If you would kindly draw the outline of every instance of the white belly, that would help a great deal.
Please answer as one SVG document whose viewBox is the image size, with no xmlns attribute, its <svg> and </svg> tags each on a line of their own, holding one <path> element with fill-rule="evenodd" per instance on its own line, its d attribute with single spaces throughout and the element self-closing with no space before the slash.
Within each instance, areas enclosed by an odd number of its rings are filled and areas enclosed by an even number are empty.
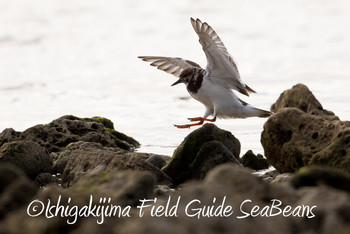
<svg viewBox="0 0 350 234">
<path fill-rule="evenodd" d="M 242 110 L 245 108 L 237 98 L 232 90 L 228 89 L 210 81 L 211 80 L 204 80 L 201 87 L 197 93 L 189 93 L 192 97 L 205 105 L 207 109 L 211 109 L 213 113 L 216 112 L 217 116 L 221 118 L 242 118 Z"/>
</svg>

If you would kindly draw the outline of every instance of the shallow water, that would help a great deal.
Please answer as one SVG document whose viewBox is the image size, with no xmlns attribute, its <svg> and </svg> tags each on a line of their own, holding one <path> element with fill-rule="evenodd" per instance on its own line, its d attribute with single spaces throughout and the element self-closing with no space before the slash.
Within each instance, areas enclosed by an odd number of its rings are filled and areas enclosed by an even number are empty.
<svg viewBox="0 0 350 234">
<path fill-rule="evenodd" d="M 350 80 L 350 32 L 348 28 L 350 20 L 350 2 L 345 0 L 304 1 L 300 0 L 279 1 L 273 0 L 268 3 L 259 0 L 243 1 L 165 1 L 155 0 L 148 1 L 124 0 L 74 0 L 70 1 L 50 0 L 28 1 L 24 0 L 0 1 L 0 21 L 2 28 L 0 32 L 0 84 L 1 106 L 0 130 L 11 127 L 20 132 L 36 124 L 47 123 L 65 114 L 71 114 L 82 117 L 103 116 L 111 119 L 115 124 L 115 128 L 139 140 L 142 145 L 139 151 L 171 155 L 176 146 L 195 128 L 180 130 L 173 127 L 173 123 L 182 124 L 187 122 L 187 117 L 202 116 L 205 108 L 199 103 L 189 98 L 184 86 L 169 87 L 176 78 L 160 71 L 137 59 L 137 55 L 159 55 L 184 57 L 205 66 L 205 56 L 189 21 L 189 17 L 197 17 L 209 23 L 217 32 L 236 61 L 243 81 L 259 92 L 252 97 L 240 97 L 255 107 L 267 109 L 275 102 L 281 92 L 300 82 L 307 85 L 326 109 L 333 110 L 342 120 L 349 120 Z M 250 148 L 257 153 L 264 153 L 259 138 L 265 119 L 252 118 L 220 120 L 216 122 L 218 126 L 231 132 L 241 141 L 243 154 Z"/>
</svg>

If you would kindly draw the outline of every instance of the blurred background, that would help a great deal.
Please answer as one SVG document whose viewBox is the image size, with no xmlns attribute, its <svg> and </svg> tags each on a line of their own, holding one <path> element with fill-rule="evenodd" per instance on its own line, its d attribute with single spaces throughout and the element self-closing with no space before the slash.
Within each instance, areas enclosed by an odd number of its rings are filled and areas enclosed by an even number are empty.
<svg viewBox="0 0 350 234">
<path fill-rule="evenodd" d="M 350 80 L 350 2 L 346 0 L 272 0 L 268 1 L 252 0 L 187 0 L 168 1 L 156 0 L 143 1 L 131 0 L 38 0 L 34 1 L 20 0 L 0 0 L 0 98 L 1 102 L 0 130 L 11 127 L 20 132 L 37 124 L 45 124 L 63 115 L 70 114 L 80 117 L 102 116 L 113 120 L 116 129 L 137 139 L 142 145 L 139 151 L 170 155 L 185 136 L 195 129 L 176 129 L 173 124 L 187 124 L 187 117 L 203 116 L 205 106 L 190 98 L 184 85 L 169 87 L 177 78 L 157 70 L 136 57 L 140 55 L 176 56 L 192 60 L 206 67 L 205 56 L 190 23 L 190 17 L 198 18 L 209 23 L 219 35 L 237 63 L 243 81 L 259 92 L 253 96 L 240 98 L 256 107 L 269 109 L 283 91 L 298 83 L 306 84 L 325 108 L 331 110 L 343 120 L 349 120 Z M 264 153 L 259 139 L 265 119 L 251 118 L 220 120 L 216 123 L 219 127 L 231 131 L 242 143 L 241 155 L 251 148 L 256 153 Z"/>
</svg>

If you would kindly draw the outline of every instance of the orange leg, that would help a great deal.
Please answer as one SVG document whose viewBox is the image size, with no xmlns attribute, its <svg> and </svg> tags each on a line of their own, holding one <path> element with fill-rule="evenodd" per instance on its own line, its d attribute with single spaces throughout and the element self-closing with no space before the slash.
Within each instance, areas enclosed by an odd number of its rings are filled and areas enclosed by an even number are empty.
<svg viewBox="0 0 350 234">
<path fill-rule="evenodd" d="M 215 122 L 216 121 L 216 117 L 212 118 L 214 119 L 210 119 L 199 117 L 196 117 L 192 118 L 188 118 L 188 120 L 192 121 L 190 122 L 197 121 L 206 121 Z"/>
<path fill-rule="evenodd" d="M 197 118 L 189 118 L 190 121 L 198 121 L 200 122 L 190 124 L 180 125 L 174 125 L 175 127 L 180 128 L 189 128 L 193 126 L 195 126 L 202 125 L 204 122 L 205 121 L 215 122 L 216 121 L 216 117 L 215 117 L 212 119 L 208 119 L 200 117 L 195 117 Z"/>
</svg>

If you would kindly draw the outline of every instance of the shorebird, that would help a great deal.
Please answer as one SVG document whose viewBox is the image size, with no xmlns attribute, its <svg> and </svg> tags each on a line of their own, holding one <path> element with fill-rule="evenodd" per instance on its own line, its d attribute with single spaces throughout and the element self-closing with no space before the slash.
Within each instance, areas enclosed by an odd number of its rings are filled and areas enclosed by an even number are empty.
<svg viewBox="0 0 350 234">
<path fill-rule="evenodd" d="M 212 27 L 198 19 L 191 18 L 190 21 L 195 31 L 199 37 L 199 41 L 207 58 L 207 67 L 204 69 L 195 62 L 177 57 L 147 56 L 138 56 L 144 61 L 151 62 L 150 66 L 154 66 L 161 70 L 171 74 L 179 78 L 172 86 L 182 83 L 185 84 L 188 92 L 192 97 L 203 104 L 206 109 L 203 117 L 187 118 L 194 123 L 174 126 L 178 128 L 188 128 L 195 126 L 202 125 L 204 121 L 215 122 L 217 118 L 236 118 L 259 117 L 268 117 L 272 114 L 271 112 L 256 108 L 237 97 L 233 90 L 235 90 L 247 96 L 251 93 L 257 93 L 251 87 L 242 82 L 238 69 L 232 57 L 221 40 Z M 212 119 L 207 118 L 211 115 Z"/>
</svg>

